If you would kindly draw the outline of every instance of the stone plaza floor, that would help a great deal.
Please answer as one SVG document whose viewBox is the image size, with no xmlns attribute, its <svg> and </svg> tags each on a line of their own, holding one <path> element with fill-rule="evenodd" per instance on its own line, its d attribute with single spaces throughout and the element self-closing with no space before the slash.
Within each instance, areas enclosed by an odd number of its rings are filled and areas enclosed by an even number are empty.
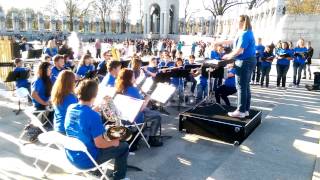
<svg viewBox="0 0 320 180">
<path fill-rule="evenodd" d="M 178 132 L 178 121 L 176 108 L 168 108 L 169 116 L 163 116 L 163 134 L 172 136 L 172 138 L 164 140 L 164 146 L 148 149 L 141 141 L 141 148 L 128 158 L 128 164 L 138 167 L 144 170 L 139 172 L 129 169 L 127 175 L 130 179 L 137 180 L 193 180 L 206 179 L 211 180 L 215 179 L 219 180 L 278 179 L 298 180 L 316 178 L 320 179 L 320 170 L 317 161 L 319 157 L 320 121 L 320 92 L 308 91 L 302 86 L 306 83 L 312 84 L 313 80 L 303 80 L 300 88 L 290 87 L 286 90 L 276 90 L 275 85 L 275 66 L 272 66 L 270 88 L 262 88 L 258 86 L 252 86 L 253 95 L 252 107 L 263 112 L 262 124 L 239 146 L 235 146 L 216 140 L 195 135 Z M 42 145 L 36 144 L 22 145 L 17 139 L 29 118 L 23 113 L 16 116 L 12 110 L 17 108 L 17 99 L 1 85 L 0 90 L 0 179 L 43 179 L 41 173 L 32 165 L 34 158 L 43 155 L 45 159 L 53 159 L 62 163 L 53 151 L 52 154 L 45 151 Z M 55 167 L 51 167 L 47 179 L 86 179 L 80 176 L 72 176 Z M 288 84 L 292 83 L 292 67 L 290 67 Z M 313 66 L 312 71 L 320 71 L 320 66 Z M 230 100 L 234 106 L 236 97 L 232 96 Z"/>
</svg>

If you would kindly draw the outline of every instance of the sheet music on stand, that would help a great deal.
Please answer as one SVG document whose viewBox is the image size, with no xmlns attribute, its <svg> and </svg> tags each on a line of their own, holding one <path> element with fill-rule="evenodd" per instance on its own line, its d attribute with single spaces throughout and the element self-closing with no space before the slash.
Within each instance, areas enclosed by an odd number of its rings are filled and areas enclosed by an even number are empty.
<svg viewBox="0 0 320 180">
<path fill-rule="evenodd" d="M 167 103 L 167 102 L 174 93 L 176 89 L 177 88 L 173 86 L 168 84 L 162 83 L 158 83 L 156 88 L 153 92 L 150 97 L 151 99 L 161 103 L 163 104 Z"/>
<path fill-rule="evenodd" d="M 99 85 L 99 87 L 98 91 L 97 96 L 94 103 L 96 105 L 100 105 L 102 102 L 104 97 L 107 96 L 112 97 L 110 98 L 114 97 L 116 93 L 116 89 L 113 87 L 108 87 L 103 85 Z"/>
<path fill-rule="evenodd" d="M 129 122 L 133 123 L 141 108 L 144 102 L 144 100 L 137 99 L 127 96 L 119 94 L 117 94 L 113 101 L 117 109 L 120 114 L 120 119 L 129 121 Z"/>
<path fill-rule="evenodd" d="M 141 91 L 145 93 L 148 93 L 153 85 L 154 81 L 153 81 L 152 77 L 148 77 L 150 78 L 147 78 L 141 87 Z"/>
</svg>

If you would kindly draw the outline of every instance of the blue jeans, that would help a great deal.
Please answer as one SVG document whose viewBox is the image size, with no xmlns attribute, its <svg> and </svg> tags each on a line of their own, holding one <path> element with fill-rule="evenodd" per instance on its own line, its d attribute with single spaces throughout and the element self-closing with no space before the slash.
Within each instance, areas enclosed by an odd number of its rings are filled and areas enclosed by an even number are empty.
<svg viewBox="0 0 320 180">
<path fill-rule="evenodd" d="M 304 68 L 305 64 L 303 63 L 294 62 L 293 65 L 294 70 L 293 75 L 293 84 L 295 85 L 299 85 L 300 83 L 302 71 Z M 298 74 L 298 78 L 297 80 L 297 76 Z"/>
<path fill-rule="evenodd" d="M 257 63 L 255 57 L 254 57 L 243 60 L 236 60 L 235 62 L 236 76 L 236 84 L 238 99 L 237 104 L 237 108 L 241 113 L 245 113 L 245 111 L 249 111 L 250 107 L 251 98 L 250 83 L 251 76 L 254 69 Z"/>
<path fill-rule="evenodd" d="M 129 147 L 128 143 L 124 142 L 120 142 L 119 146 L 117 147 L 106 148 L 104 149 L 99 149 L 99 153 L 98 156 L 96 160 L 98 164 L 101 164 L 109 160 L 114 158 L 115 159 L 114 170 L 114 178 L 115 180 L 119 180 L 124 178 L 126 177 L 127 165 L 127 159 L 129 152 Z"/>
<path fill-rule="evenodd" d="M 197 91 L 196 102 L 200 102 L 203 98 L 207 96 L 208 92 L 207 83 L 206 85 L 198 84 L 197 87 Z"/>
</svg>

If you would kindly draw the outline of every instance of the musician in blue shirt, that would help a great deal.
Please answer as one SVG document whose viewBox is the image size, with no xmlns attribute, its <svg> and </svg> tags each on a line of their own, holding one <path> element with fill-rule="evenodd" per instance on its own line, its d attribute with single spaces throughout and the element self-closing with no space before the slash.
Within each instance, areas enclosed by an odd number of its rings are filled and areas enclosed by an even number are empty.
<svg viewBox="0 0 320 180">
<path fill-rule="evenodd" d="M 293 66 L 294 70 L 293 77 L 293 83 L 295 87 L 299 87 L 301 78 L 302 71 L 304 68 L 307 56 L 308 50 L 305 46 L 305 44 L 304 39 L 299 39 L 298 44 L 297 42 L 298 46 L 295 48 L 294 49 L 294 59 Z M 298 79 L 297 77 L 298 75 Z"/>
<path fill-rule="evenodd" d="M 32 100 L 34 104 L 34 107 L 38 110 L 45 110 L 47 105 L 48 107 L 50 104 L 49 100 L 51 95 L 52 83 L 50 79 L 51 71 L 51 64 L 47 62 L 42 62 L 39 67 L 37 76 L 35 80 L 32 84 L 31 91 Z"/>
<path fill-rule="evenodd" d="M 222 86 L 220 86 L 215 90 L 215 94 L 216 102 L 220 104 L 220 98 L 222 98 L 227 106 L 230 106 L 230 102 L 228 98 L 228 96 L 233 94 L 237 92 L 237 90 L 235 84 L 235 75 L 236 71 L 233 64 L 228 64 L 227 66 L 228 70 L 228 74 L 227 78 Z"/>
<path fill-rule="evenodd" d="M 53 57 L 58 54 L 58 48 L 56 47 L 55 40 L 50 40 L 49 39 L 48 44 L 45 50 L 44 49 L 44 54 L 46 54 L 50 56 L 51 57 Z"/>
<path fill-rule="evenodd" d="M 208 78 L 205 74 L 206 70 L 206 67 L 202 65 L 201 70 L 197 70 L 194 74 L 193 72 L 194 77 L 196 77 L 197 81 L 197 87 L 196 85 L 197 90 L 196 101 L 197 103 L 201 101 L 201 100 L 207 96 L 208 92 Z"/>
<path fill-rule="evenodd" d="M 16 73 L 17 78 L 16 83 L 16 87 L 17 89 L 22 87 L 28 89 L 29 92 L 30 90 L 30 81 L 29 83 L 28 79 L 30 75 L 30 69 L 23 67 L 23 61 L 21 59 L 17 58 L 16 60 L 15 58 L 15 64 L 16 68 L 14 70 L 15 75 Z"/>
<path fill-rule="evenodd" d="M 72 71 L 68 70 L 63 70 L 59 75 L 54 85 L 53 86 L 51 94 L 51 100 L 53 105 L 54 111 L 54 118 L 53 122 L 54 126 L 54 130 L 59 132 L 63 134 L 65 134 L 64 122 L 65 122 L 65 116 L 68 108 L 70 104 L 73 104 L 78 102 L 78 100 L 75 94 L 74 87 L 75 89 L 75 75 Z"/>
<path fill-rule="evenodd" d="M 236 85 L 238 92 L 238 101 L 237 110 L 233 112 L 228 113 L 229 116 L 234 117 L 243 118 L 249 116 L 249 112 L 251 100 L 250 82 L 250 78 L 254 69 L 256 65 L 255 48 L 255 40 L 251 25 L 249 15 L 240 15 L 239 20 L 239 28 L 240 32 L 238 36 L 234 42 L 234 47 L 233 51 L 229 54 L 225 55 L 222 59 L 235 59 L 236 79 Z"/>
<path fill-rule="evenodd" d="M 63 56 L 61 55 L 57 55 L 55 56 L 54 56 L 53 60 L 54 64 L 54 68 L 53 66 L 51 70 L 52 71 L 50 79 L 51 79 L 52 83 L 53 84 L 54 84 L 59 74 L 62 70 L 64 70 L 65 61 Z"/>
<path fill-rule="evenodd" d="M 194 94 L 197 83 L 196 78 L 195 80 L 193 70 L 191 74 L 190 72 L 190 75 L 186 78 L 186 82 L 192 82 L 190 83 L 192 83 L 191 88 L 191 92 L 193 96 Z M 190 55 L 188 60 L 186 61 L 185 61 L 184 65 L 192 65 L 196 64 L 195 61 L 195 57 L 194 55 Z M 186 84 L 185 82 L 185 87 L 186 85 Z"/>
<path fill-rule="evenodd" d="M 87 54 L 85 55 L 81 58 L 81 59 L 79 63 L 79 66 L 76 72 L 76 73 L 78 76 L 78 77 L 82 78 L 86 76 L 87 74 L 88 73 L 95 70 L 95 68 L 93 64 L 92 63 L 92 59 L 91 55 Z"/>
<path fill-rule="evenodd" d="M 160 69 L 164 67 L 168 68 L 170 67 L 174 67 L 174 63 L 169 55 L 170 54 L 166 51 L 164 52 L 163 53 L 163 59 L 161 59 L 158 65 L 159 70 Z"/>
<path fill-rule="evenodd" d="M 112 55 L 111 51 L 107 51 L 103 53 L 103 56 L 104 60 L 99 63 L 97 68 L 98 72 L 99 75 L 103 77 L 104 76 L 106 75 L 108 70 L 107 68 L 108 62 L 110 62 L 112 59 Z"/>
<path fill-rule="evenodd" d="M 277 66 L 276 64 L 277 70 L 277 88 L 280 88 L 280 82 L 282 82 L 282 88 L 285 89 L 286 85 L 286 77 L 290 64 L 290 60 L 292 60 L 292 55 L 287 42 L 282 42 L 281 44 L 281 48 L 278 48 L 276 52 Z"/>
<path fill-rule="evenodd" d="M 133 71 L 129 69 L 125 68 L 120 71 L 120 72 L 117 78 L 116 83 L 116 93 L 121 94 L 132 97 L 138 99 L 144 99 L 144 104 L 143 105 L 140 112 L 137 116 L 135 120 L 136 123 L 151 122 L 150 131 L 149 142 L 150 146 L 162 146 L 162 142 L 156 137 L 158 131 L 160 127 L 161 120 L 161 116 L 157 113 L 154 111 L 150 110 L 146 108 L 150 99 L 149 95 L 144 98 L 142 96 L 137 88 L 133 86 L 135 83 L 135 79 Z"/>
<path fill-rule="evenodd" d="M 116 78 L 118 75 L 121 69 L 121 63 L 118 61 L 112 61 L 108 63 L 108 69 L 109 73 L 105 76 L 100 84 L 107 87 L 114 87 L 115 85 Z"/>
<path fill-rule="evenodd" d="M 153 59 L 152 57 L 149 61 L 149 65 L 144 67 L 143 66 L 143 70 L 144 72 L 146 77 L 150 77 L 155 78 L 158 72 L 157 63 L 157 59 L 153 57 Z"/>
<path fill-rule="evenodd" d="M 266 79 L 266 86 L 268 89 L 269 85 L 269 75 L 271 68 L 272 62 L 275 57 L 272 51 L 270 46 L 267 46 L 264 53 L 263 51 L 263 54 L 261 60 L 261 73 L 262 73 L 260 85 L 263 87 L 264 81 L 265 77 Z"/>
<path fill-rule="evenodd" d="M 98 84 L 93 80 L 85 80 L 81 81 L 77 88 L 77 95 L 79 99 L 79 102 L 75 104 L 72 104 L 68 107 L 65 119 L 65 127 L 66 135 L 70 137 L 76 138 L 83 142 L 91 156 L 95 159 L 98 164 L 102 164 L 111 159 L 115 159 L 114 172 L 114 179 L 119 180 L 125 178 L 127 169 L 128 145 L 126 142 L 122 142 L 118 139 L 111 140 L 103 135 L 107 132 L 106 131 L 102 123 L 101 116 L 97 111 L 99 111 L 99 108 L 91 108 L 94 102 L 97 95 L 98 89 Z M 68 150 L 66 150 L 67 157 L 72 164 L 81 169 L 86 169 L 94 167 L 94 165 L 87 155 L 83 152 Z"/>
<path fill-rule="evenodd" d="M 252 83 L 256 82 L 258 84 L 260 82 L 261 68 L 261 59 L 263 55 L 265 48 L 266 47 L 262 45 L 262 39 L 260 38 L 258 38 L 256 48 L 256 59 L 257 63 L 255 68 L 252 74 Z"/>
</svg>

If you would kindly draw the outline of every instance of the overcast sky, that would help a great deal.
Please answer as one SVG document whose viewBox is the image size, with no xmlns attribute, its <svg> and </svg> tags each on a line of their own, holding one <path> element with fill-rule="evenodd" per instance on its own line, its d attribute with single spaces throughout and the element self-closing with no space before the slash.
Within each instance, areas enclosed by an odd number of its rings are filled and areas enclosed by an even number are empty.
<svg viewBox="0 0 320 180">
<path fill-rule="evenodd" d="M 4 9 L 5 11 L 10 8 L 12 7 L 21 8 L 32 8 L 36 11 L 40 11 L 52 0 L 0 0 L 0 4 Z M 206 17 L 210 15 L 211 14 L 203 9 L 202 0 L 190 0 L 190 8 L 191 6 L 193 10 L 198 9 L 201 11 L 193 16 L 198 17 Z M 141 0 L 130 0 L 132 5 L 131 12 L 130 11 L 131 16 L 129 15 L 130 19 L 132 16 L 132 21 L 136 20 L 134 15 L 139 14 L 139 1 Z M 180 9 L 179 16 L 182 17 L 184 12 L 183 11 L 185 4 L 185 0 L 180 0 Z M 55 0 L 56 3 L 55 3 L 58 9 L 64 9 L 63 0 Z"/>
</svg>

